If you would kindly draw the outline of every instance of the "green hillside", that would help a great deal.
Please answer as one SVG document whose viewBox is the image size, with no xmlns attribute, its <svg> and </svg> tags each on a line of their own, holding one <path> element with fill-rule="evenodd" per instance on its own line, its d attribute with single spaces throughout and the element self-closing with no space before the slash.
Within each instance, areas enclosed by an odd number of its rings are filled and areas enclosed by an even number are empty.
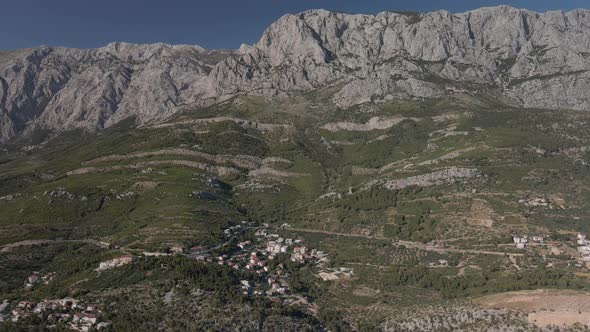
<svg viewBox="0 0 590 332">
<path fill-rule="evenodd" d="M 99 133 L 65 132 L 53 138 L 42 132 L 6 146 L 0 161 L 0 300 L 8 299 L 13 307 L 18 301 L 71 297 L 101 307 L 100 319 L 114 329 L 222 330 L 239 325 L 245 330 L 373 330 L 442 305 L 461 311 L 477 296 L 510 291 L 544 288 L 588 290 L 587 268 L 575 246 L 576 233 L 590 233 L 589 112 L 513 108 L 489 96 L 458 95 L 442 100 L 384 102 L 341 110 L 334 107 L 324 91 L 270 101 L 254 97 L 240 97 L 201 110 L 187 107 L 168 121 L 136 128 L 132 119 Z M 243 293 L 239 286 L 243 279 L 255 284 L 252 291 L 268 287 L 265 274 L 217 263 L 217 256 L 237 254 L 237 243 L 248 240 L 264 249 L 269 239 L 254 234 L 261 230 L 295 240 L 326 254 L 297 264 L 284 252 L 268 263 L 271 271 L 277 270 L 289 286 L 288 295 L 268 296 Z M 0 327 L 15 330 L 40 322 L 60 328 L 68 325 L 35 315 Z M 99 263 L 128 253 L 134 262 L 97 273 Z M 51 282 L 24 287 L 25 279 L 34 272 L 58 274 Z M 494 321 L 514 326 L 528 326 L 521 316 L 498 313 Z M 514 247 L 512 235 L 543 237 L 543 243 L 531 241 L 524 249 Z M 462 326 L 482 328 L 490 322 L 475 319 Z M 194 259 L 205 251 L 212 261 Z M 325 281 L 322 273 L 337 276 Z"/>
</svg>

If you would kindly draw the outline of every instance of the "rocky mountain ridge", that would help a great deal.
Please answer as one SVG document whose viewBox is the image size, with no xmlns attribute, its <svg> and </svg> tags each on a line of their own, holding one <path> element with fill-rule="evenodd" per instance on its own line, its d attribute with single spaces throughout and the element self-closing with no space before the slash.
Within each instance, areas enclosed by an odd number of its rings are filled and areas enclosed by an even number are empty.
<svg viewBox="0 0 590 332">
<path fill-rule="evenodd" d="M 156 44 L 148 45 L 113 43 L 98 49 L 76 49 L 45 47 L 0 53 L 0 142 L 37 129 L 61 130 L 80 128 L 94 130 L 110 126 L 128 117 L 134 117 L 140 125 L 165 119 L 184 104 L 201 106 L 229 99 L 242 93 L 275 97 L 298 91 L 308 91 L 334 86 L 337 91 L 332 97 L 335 104 L 344 108 L 363 103 L 405 98 L 433 98 L 459 92 L 476 94 L 485 91 L 494 91 L 520 106 L 562 109 L 590 109 L 590 98 L 585 91 L 590 81 L 590 10 L 538 13 L 506 6 L 484 8 L 458 14 L 441 11 L 425 13 L 405 13 L 383 12 L 376 15 L 357 15 L 318 10 L 283 16 L 269 27 L 256 45 L 244 45 L 238 50 L 206 50 L 197 46 Z"/>
</svg>

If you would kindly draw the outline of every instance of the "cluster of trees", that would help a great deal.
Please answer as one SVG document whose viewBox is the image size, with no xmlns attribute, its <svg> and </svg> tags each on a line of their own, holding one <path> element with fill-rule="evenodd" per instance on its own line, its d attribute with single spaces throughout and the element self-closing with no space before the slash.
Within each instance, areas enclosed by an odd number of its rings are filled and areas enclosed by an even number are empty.
<svg viewBox="0 0 590 332">
<path fill-rule="evenodd" d="M 291 261 L 289 254 L 280 254 L 273 260 L 269 261 L 269 266 L 272 270 L 277 269 L 278 264 L 282 264 L 285 273 L 289 274 L 289 285 L 292 291 L 307 297 L 310 300 L 316 300 L 322 293 L 324 284 L 318 282 L 318 278 L 314 274 L 314 267 L 310 262 L 300 263 Z"/>
<path fill-rule="evenodd" d="M 485 294 L 520 290 L 544 288 L 583 288 L 584 284 L 574 279 L 570 274 L 554 269 L 549 270 L 542 267 L 536 269 L 515 274 L 503 274 L 498 272 L 486 271 L 466 277 L 451 276 L 440 270 L 429 269 L 423 266 L 413 265 L 391 267 L 384 276 L 385 287 L 396 286 L 410 286 L 437 290 L 445 298 L 454 298 Z"/>
<path fill-rule="evenodd" d="M 407 240 L 424 242 L 424 243 L 432 241 L 436 238 L 436 233 L 435 229 L 436 221 L 429 217 L 422 215 L 418 216 L 401 216 L 396 219 L 396 224 L 389 224 L 384 227 L 384 235 L 388 237 L 397 238 Z"/>
<path fill-rule="evenodd" d="M 352 146 L 349 151 L 349 155 L 355 164 L 360 164 L 369 167 L 380 167 L 388 162 L 395 161 L 420 152 L 424 150 L 429 137 L 430 127 L 429 123 L 419 123 L 413 120 L 407 119 L 383 132 L 387 136 L 379 141 L 369 141 L 370 136 L 365 133 L 360 133 L 356 135 L 347 134 L 348 140 L 357 138 L 366 144 Z"/>
<path fill-rule="evenodd" d="M 52 243 L 20 248 L 6 255 L 6 259 L 0 260 L 0 270 L 3 274 L 0 278 L 0 294 L 10 294 L 20 290 L 26 277 L 30 275 L 32 271 L 39 271 L 43 273 L 56 272 L 61 276 L 47 285 L 39 284 L 27 296 L 38 299 L 52 297 L 63 297 L 69 294 L 64 286 L 64 280 L 66 276 L 71 276 L 94 268 L 106 257 L 105 250 L 96 246 L 83 243 Z"/>
<path fill-rule="evenodd" d="M 398 191 L 388 190 L 384 188 L 375 186 L 368 190 L 355 192 L 353 195 L 347 195 L 336 201 L 334 207 L 346 211 L 361 211 L 382 210 L 397 205 L 398 195 Z"/>
<path fill-rule="evenodd" d="M 321 308 L 318 313 L 318 317 L 329 331 L 342 332 L 347 331 L 351 331 L 350 327 L 343 318 L 343 314 L 339 311 L 334 309 L 328 308 Z"/>
<path fill-rule="evenodd" d="M 223 266 L 195 261 L 182 256 L 169 256 L 164 257 L 144 259 L 138 262 L 139 269 L 145 271 L 151 271 L 164 268 L 167 272 L 173 276 L 172 280 L 177 283 L 185 283 L 188 287 L 202 289 L 200 290 L 215 292 L 216 296 L 222 303 L 229 302 L 241 301 L 242 297 L 237 287 L 241 278 L 249 278 L 250 276 L 241 275 L 236 271 L 227 266 Z"/>
<path fill-rule="evenodd" d="M 234 122 L 227 121 L 208 126 L 209 132 L 205 134 L 196 135 L 191 139 L 191 143 L 200 145 L 207 153 L 220 154 L 253 155 L 263 157 L 269 153 L 270 149 L 267 143 L 263 139 L 256 138 L 257 132 L 246 129 Z"/>
</svg>

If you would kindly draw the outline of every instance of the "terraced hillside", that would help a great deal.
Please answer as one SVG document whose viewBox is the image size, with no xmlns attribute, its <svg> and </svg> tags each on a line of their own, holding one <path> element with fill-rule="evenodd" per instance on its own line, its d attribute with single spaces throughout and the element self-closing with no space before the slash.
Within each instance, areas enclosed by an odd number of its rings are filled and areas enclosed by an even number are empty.
<svg viewBox="0 0 590 332">
<path fill-rule="evenodd" d="M 5 146 L 0 165 L 0 270 L 0 300 L 8 300 L 7 308 L 16 308 L 18 301 L 73 297 L 100 307 L 99 320 L 118 330 L 140 326 L 146 329 L 219 330 L 240 324 L 246 330 L 320 330 L 429 329 L 441 327 L 470 330 L 493 326 L 533 328 L 527 314 L 512 308 L 473 307 L 470 302 L 480 296 L 510 291 L 546 288 L 588 290 L 587 265 L 576 248 L 575 234 L 590 232 L 589 211 L 590 116 L 587 112 L 513 108 L 492 97 L 455 94 L 452 98 L 363 104 L 344 111 L 336 108 L 325 90 L 279 99 L 239 97 L 205 108 L 187 107 L 165 122 L 136 128 L 130 120 L 96 134 L 69 131 L 54 137 L 40 133 Z M 270 296 L 239 291 L 241 280 L 256 285 L 266 284 L 266 276 L 251 269 L 224 264 L 223 254 L 233 258 L 243 240 L 266 247 L 261 230 L 285 239 L 297 239 L 328 256 L 298 263 L 295 258 L 279 254 L 270 269 L 280 268 L 290 293 Z M 123 255 L 133 255 L 133 263 L 97 273 L 99 263 Z M 50 282 L 24 287 L 23 282 L 33 271 L 58 273 Z M 15 329 L 32 324 L 64 324 L 33 315 L 4 326 Z M 514 247 L 512 235 L 544 237 L 522 249 Z M 424 321 L 426 311 L 441 321 Z"/>
</svg>

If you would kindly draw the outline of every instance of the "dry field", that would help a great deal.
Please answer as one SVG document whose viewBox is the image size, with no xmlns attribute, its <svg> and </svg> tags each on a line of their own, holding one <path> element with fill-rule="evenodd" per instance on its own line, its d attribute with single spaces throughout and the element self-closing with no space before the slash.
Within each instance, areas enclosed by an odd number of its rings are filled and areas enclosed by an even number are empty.
<svg viewBox="0 0 590 332">
<path fill-rule="evenodd" d="M 590 293 L 564 290 L 534 290 L 532 291 L 523 291 L 511 292 L 485 296 L 474 300 L 474 302 L 485 308 L 502 308 L 521 311 L 528 313 L 528 322 L 541 327 L 549 325 L 568 326 L 578 323 L 585 325 L 590 325 Z"/>
</svg>

